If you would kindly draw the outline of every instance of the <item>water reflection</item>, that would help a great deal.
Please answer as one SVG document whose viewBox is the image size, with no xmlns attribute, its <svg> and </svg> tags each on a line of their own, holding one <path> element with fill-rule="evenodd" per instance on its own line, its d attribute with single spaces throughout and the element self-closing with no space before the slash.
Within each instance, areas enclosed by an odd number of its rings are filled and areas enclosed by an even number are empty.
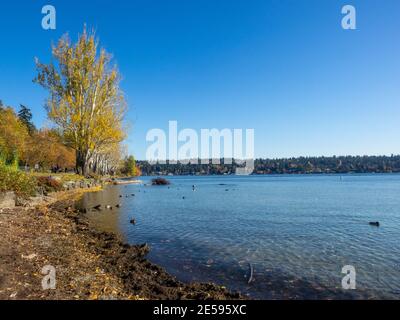
<svg viewBox="0 0 400 320">
<path fill-rule="evenodd" d="M 183 281 L 212 281 L 257 298 L 273 299 L 288 298 L 294 299 L 301 298 L 313 299 L 322 298 L 386 298 L 397 299 L 400 288 L 400 247 L 399 235 L 400 231 L 400 198 L 400 175 L 355 175 L 345 177 L 341 180 L 334 176 L 202 177 L 171 177 L 172 184 L 167 187 L 155 187 L 143 185 L 109 186 L 103 192 L 86 194 L 82 204 L 88 209 L 98 204 L 114 206 L 112 210 L 90 210 L 88 217 L 100 229 L 119 233 L 131 244 L 147 242 L 151 247 L 149 258 Z M 342 267 L 348 263 L 357 267 L 357 290 L 349 292 L 341 290 Z M 249 262 L 254 268 L 254 281 L 248 284 Z M 382 223 L 380 229 L 369 226 L 368 221 L 378 221 Z M 137 221 L 136 225 L 129 224 L 132 217 Z"/>
</svg>

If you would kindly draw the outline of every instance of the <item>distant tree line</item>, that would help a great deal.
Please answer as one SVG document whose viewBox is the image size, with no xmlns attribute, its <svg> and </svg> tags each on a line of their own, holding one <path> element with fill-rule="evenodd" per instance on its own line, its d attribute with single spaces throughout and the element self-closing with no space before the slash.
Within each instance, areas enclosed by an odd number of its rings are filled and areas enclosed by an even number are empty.
<svg viewBox="0 0 400 320">
<path fill-rule="evenodd" d="M 390 156 L 356 156 L 306 157 L 275 159 L 255 159 L 253 174 L 263 175 L 264 174 L 327 174 L 336 173 L 340 174 L 351 173 L 396 173 L 400 172 L 400 155 L 394 155 Z M 180 163 L 176 164 L 170 164 L 167 160 L 167 164 L 151 164 L 146 161 L 137 161 L 137 164 L 141 171 L 142 175 L 166 175 L 170 174 L 177 175 L 215 175 L 234 174 L 239 165 L 232 161 L 232 164 L 225 164 L 222 158 L 220 164 L 202 164 L 184 164 Z"/>
</svg>

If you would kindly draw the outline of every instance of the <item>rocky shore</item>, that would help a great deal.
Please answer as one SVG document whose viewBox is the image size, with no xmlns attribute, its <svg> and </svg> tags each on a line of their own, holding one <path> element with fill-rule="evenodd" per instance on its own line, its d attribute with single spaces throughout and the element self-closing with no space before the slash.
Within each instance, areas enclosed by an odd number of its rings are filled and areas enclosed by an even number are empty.
<svg viewBox="0 0 400 320">
<path fill-rule="evenodd" d="M 225 288 L 214 284 L 202 283 L 185 284 L 177 280 L 162 268 L 149 262 L 145 257 L 150 248 L 146 244 L 131 246 L 124 243 L 114 234 L 99 232 L 91 228 L 83 213 L 73 207 L 83 192 L 97 191 L 97 189 L 62 191 L 46 198 L 39 204 L 33 206 L 0 209 L 0 233 L 2 237 L 0 243 L 0 299 L 43 299 L 47 300 L 58 299 L 64 300 L 75 299 L 205 299 L 242 299 L 239 294 L 230 292 Z M 41 272 L 45 266 L 55 267 L 55 289 L 42 290 L 42 282 L 46 274 Z"/>
</svg>

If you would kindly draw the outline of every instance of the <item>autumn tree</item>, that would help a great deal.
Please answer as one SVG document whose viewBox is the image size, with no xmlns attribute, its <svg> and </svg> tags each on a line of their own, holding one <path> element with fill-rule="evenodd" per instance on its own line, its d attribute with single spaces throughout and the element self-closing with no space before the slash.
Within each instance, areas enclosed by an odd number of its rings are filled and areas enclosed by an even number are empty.
<svg viewBox="0 0 400 320">
<path fill-rule="evenodd" d="M 79 173 L 86 175 L 90 172 L 90 165 L 100 152 L 110 146 L 120 143 L 124 138 L 124 132 L 122 123 L 125 109 L 124 97 L 119 87 L 120 76 L 115 66 L 110 66 L 111 56 L 103 49 L 99 50 L 99 45 L 94 33 L 88 34 L 84 28 L 83 34 L 78 37 L 78 42 L 72 45 L 68 35 L 64 35 L 52 49 L 53 58 L 57 63 L 43 64 L 37 61 L 38 74 L 35 81 L 48 90 L 50 94 L 46 107 L 49 119 L 53 121 L 62 133 L 65 143 L 76 151 L 76 168 Z"/>
<path fill-rule="evenodd" d="M 98 150 L 95 155 L 91 160 L 89 164 L 91 171 L 97 173 L 101 175 L 109 174 L 114 175 L 119 169 L 121 160 L 123 153 L 122 147 L 120 143 L 111 144 L 105 145 Z"/>
<path fill-rule="evenodd" d="M 42 129 L 34 132 L 29 138 L 30 143 L 26 149 L 24 156 L 21 160 L 26 164 L 32 167 L 38 165 L 44 169 L 50 169 L 54 168 L 63 169 L 67 168 L 68 169 L 74 168 L 75 164 L 75 151 L 62 143 L 61 138 L 55 130 L 46 129 Z"/>
</svg>

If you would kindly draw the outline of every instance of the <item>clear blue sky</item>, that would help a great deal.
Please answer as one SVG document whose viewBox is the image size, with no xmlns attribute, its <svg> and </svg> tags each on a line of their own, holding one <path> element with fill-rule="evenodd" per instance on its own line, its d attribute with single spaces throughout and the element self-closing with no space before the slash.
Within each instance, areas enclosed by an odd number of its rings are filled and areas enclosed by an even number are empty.
<svg viewBox="0 0 400 320">
<path fill-rule="evenodd" d="M 33 110 L 35 123 L 39 126 L 47 124 L 43 104 L 48 94 L 31 80 L 35 77 L 34 56 L 45 62 L 50 62 L 50 45 L 67 31 L 74 40 L 85 24 L 96 29 L 102 45 L 113 54 L 123 77 L 122 86 L 129 105 L 128 119 L 132 126 L 127 142 L 130 151 L 140 159 L 144 158 L 147 144 L 145 140 L 146 132 L 153 128 L 167 128 L 168 120 L 177 120 L 180 129 L 187 128 L 255 128 L 255 152 L 257 157 L 279 157 L 325 155 L 400 154 L 400 0 L 304 0 L 216 1 L 212 0 L 68 1 L 0 1 L 0 97 L 6 105 L 26 104 Z M 46 31 L 41 28 L 41 7 L 46 4 L 53 4 L 57 10 L 57 31 Z M 357 30 L 342 30 L 341 25 L 341 7 L 346 4 L 353 4 L 357 10 Z"/>
</svg>

